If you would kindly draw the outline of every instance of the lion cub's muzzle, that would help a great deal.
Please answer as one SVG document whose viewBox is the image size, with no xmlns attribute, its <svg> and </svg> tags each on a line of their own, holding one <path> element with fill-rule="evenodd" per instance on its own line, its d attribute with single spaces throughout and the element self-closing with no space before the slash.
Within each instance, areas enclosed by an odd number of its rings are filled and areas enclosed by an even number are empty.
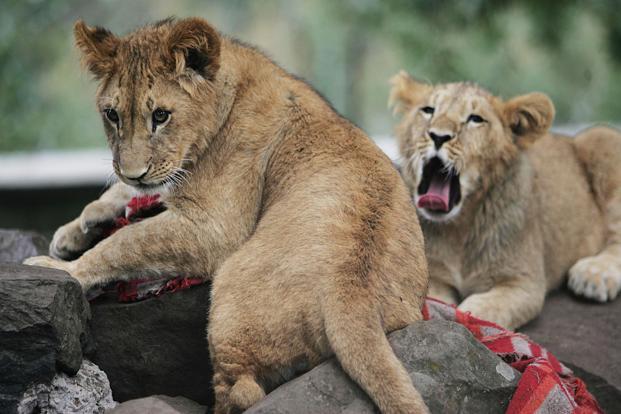
<svg viewBox="0 0 621 414">
<path fill-rule="evenodd" d="M 434 214 L 447 214 L 461 201 L 461 192 L 459 175 L 454 169 L 447 165 L 438 157 L 433 157 L 424 164 L 422 178 L 417 189 L 417 207 Z"/>
<path fill-rule="evenodd" d="M 150 165 L 141 169 L 127 170 L 120 166 L 118 173 L 124 178 L 129 181 L 138 183 L 142 181 L 146 177 L 150 169 Z"/>
<path fill-rule="evenodd" d="M 153 181 L 150 177 L 152 170 L 152 164 L 142 167 L 129 168 L 121 166 L 114 162 L 114 168 L 116 173 L 121 180 L 127 184 L 141 190 L 147 190 L 161 185 L 160 181 Z"/>
</svg>

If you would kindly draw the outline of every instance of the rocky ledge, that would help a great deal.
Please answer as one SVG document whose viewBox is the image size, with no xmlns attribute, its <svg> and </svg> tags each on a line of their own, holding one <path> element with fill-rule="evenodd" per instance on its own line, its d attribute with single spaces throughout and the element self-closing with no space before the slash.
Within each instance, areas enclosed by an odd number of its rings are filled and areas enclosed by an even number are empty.
<svg viewBox="0 0 621 414">
<path fill-rule="evenodd" d="M 189 413 L 205 412 L 213 402 L 210 386 L 211 372 L 205 332 L 207 310 L 209 305 L 209 284 L 135 303 L 122 304 L 109 297 L 99 298 L 89 305 L 84 299 L 79 284 L 64 272 L 15 264 L 0 264 L 0 413 L 41 413 L 102 412 L 114 407 L 109 387 L 115 400 L 124 402 L 111 412 L 120 414 L 134 412 Z M 440 413 L 465 412 L 504 412 L 520 375 L 479 343 L 460 325 L 444 321 L 428 321 L 414 324 L 389 336 L 390 342 L 432 411 Z M 250 409 L 249 413 L 372 413 L 375 409 L 364 392 L 344 374 L 335 360 L 331 359 L 303 375 L 275 389 L 262 401 Z M 0 261 L 20 261 L 27 256 L 43 253 L 45 243 L 37 234 L 0 231 Z M 621 393 L 604 379 L 579 370 L 605 409 L 615 413 Z M 547 310 L 540 320 L 554 316 L 556 327 L 564 320 L 575 320 L 575 313 Z M 539 339 L 552 351 L 562 350 L 567 341 L 564 335 L 560 343 Z M 613 367 L 619 360 L 612 351 L 597 354 Z M 612 330 L 618 315 L 606 321 Z M 618 306 L 618 303 L 601 307 L 601 312 Z M 546 306 L 556 306 L 551 299 Z M 598 367 L 590 361 L 589 366 Z"/>
<path fill-rule="evenodd" d="M 23 260 L 29 257 L 47 254 L 48 250 L 48 242 L 45 237 L 35 232 L 24 231 L 8 229 L 0 229 L 0 263 L 22 263 Z"/>
<path fill-rule="evenodd" d="M 12 412 L 26 389 L 34 384 L 43 383 L 50 383 L 58 371 L 75 376 L 82 364 L 82 350 L 87 340 L 87 322 L 89 315 L 89 307 L 83 296 L 79 283 L 64 272 L 49 269 L 13 264 L 0 264 L 0 373 L 0 413 Z"/>
<path fill-rule="evenodd" d="M 206 336 L 207 313 L 209 304 L 209 284 L 204 284 L 185 290 L 134 303 L 118 303 L 114 297 L 99 297 L 91 303 L 91 335 L 94 345 L 94 352 L 89 353 L 89 358 L 107 373 L 115 400 L 121 401 L 159 394 L 184 396 L 205 405 L 211 405 L 213 401 L 210 385 L 212 374 Z"/>
<path fill-rule="evenodd" d="M 389 335 L 390 342 L 397 356 L 406 368 L 432 413 L 504 413 L 519 379 L 520 374 L 483 346 L 462 326 L 452 322 L 436 320 L 417 323 Z M 343 372 L 335 359 L 331 359 L 303 375 L 277 388 L 264 399 L 245 413 L 250 414 L 300 414 L 323 413 L 329 414 L 346 413 L 377 413 L 376 409 L 364 392 Z"/>
</svg>

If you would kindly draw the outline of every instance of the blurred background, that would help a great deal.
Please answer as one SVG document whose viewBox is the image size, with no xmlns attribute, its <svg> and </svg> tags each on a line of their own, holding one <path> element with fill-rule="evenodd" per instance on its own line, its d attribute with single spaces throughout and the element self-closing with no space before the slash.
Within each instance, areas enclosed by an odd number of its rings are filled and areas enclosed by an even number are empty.
<svg viewBox="0 0 621 414">
<path fill-rule="evenodd" d="M 621 120 L 621 6 L 620 0 L 565 1 L 419 0 L 252 0 L 132 0 L 1 0 L 0 21 L 0 227 L 32 228 L 48 233 L 78 213 L 85 202 L 98 196 L 111 169 L 100 119 L 94 106 L 95 83 L 80 68 L 78 55 L 73 46 L 72 23 L 78 18 L 123 34 L 140 25 L 169 16 L 203 16 L 223 32 L 259 46 L 286 69 L 309 80 L 343 114 L 367 131 L 391 156 L 395 155 L 390 136 L 395 121 L 387 108 L 388 79 L 403 67 L 418 78 L 432 82 L 473 80 L 505 98 L 535 90 L 550 94 L 557 107 L 556 127 L 569 132 L 595 122 L 615 123 Z"/>
</svg>

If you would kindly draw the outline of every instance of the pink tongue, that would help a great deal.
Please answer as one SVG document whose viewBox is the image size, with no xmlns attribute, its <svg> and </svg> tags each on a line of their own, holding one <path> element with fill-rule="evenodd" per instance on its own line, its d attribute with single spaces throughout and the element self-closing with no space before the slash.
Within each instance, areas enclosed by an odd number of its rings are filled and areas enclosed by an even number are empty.
<svg viewBox="0 0 621 414">
<path fill-rule="evenodd" d="M 440 176 L 434 176 L 427 192 L 421 196 L 418 202 L 418 207 L 432 210 L 449 212 L 449 203 L 450 181 L 446 181 Z"/>
</svg>

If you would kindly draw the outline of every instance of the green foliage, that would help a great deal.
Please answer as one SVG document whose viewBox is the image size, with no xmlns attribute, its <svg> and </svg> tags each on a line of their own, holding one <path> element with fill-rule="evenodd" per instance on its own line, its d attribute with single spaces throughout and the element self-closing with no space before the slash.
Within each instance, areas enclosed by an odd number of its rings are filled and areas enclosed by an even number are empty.
<svg viewBox="0 0 621 414">
<path fill-rule="evenodd" d="M 343 113 L 372 134 L 388 134 L 394 121 L 386 108 L 387 79 L 403 67 L 418 78 L 434 82 L 473 80 L 506 97 L 534 90 L 546 92 L 553 98 L 558 110 L 557 122 L 619 121 L 621 116 L 621 4 L 618 0 L 566 1 L 511 0 L 507 1 L 479 0 L 446 1 L 442 0 L 317 0 L 309 1 L 267 0 L 225 0 L 205 2 L 201 0 L 141 0 L 128 2 L 120 0 L 3 0 L 0 22 L 0 151 L 104 146 L 103 131 L 93 104 L 95 85 L 79 68 L 79 58 L 72 45 L 72 24 L 78 17 L 123 33 L 136 26 L 171 15 L 203 15 L 220 29 L 263 48 L 288 69 L 306 78 Z"/>
</svg>

